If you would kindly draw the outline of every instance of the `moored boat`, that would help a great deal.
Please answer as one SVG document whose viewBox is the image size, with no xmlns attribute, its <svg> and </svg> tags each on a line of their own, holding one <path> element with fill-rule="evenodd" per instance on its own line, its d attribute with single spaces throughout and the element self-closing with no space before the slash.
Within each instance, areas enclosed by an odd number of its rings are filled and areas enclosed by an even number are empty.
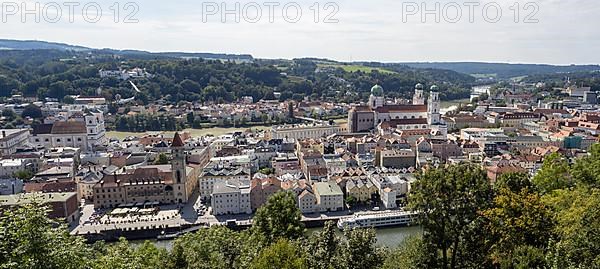
<svg viewBox="0 0 600 269">
<path fill-rule="evenodd" d="M 337 225 L 339 229 L 354 228 L 380 227 L 401 226 L 409 226 L 415 224 L 419 213 L 413 211 L 395 210 L 389 210 L 389 211 L 362 213 L 355 213 L 353 216 L 339 219 Z"/>
</svg>

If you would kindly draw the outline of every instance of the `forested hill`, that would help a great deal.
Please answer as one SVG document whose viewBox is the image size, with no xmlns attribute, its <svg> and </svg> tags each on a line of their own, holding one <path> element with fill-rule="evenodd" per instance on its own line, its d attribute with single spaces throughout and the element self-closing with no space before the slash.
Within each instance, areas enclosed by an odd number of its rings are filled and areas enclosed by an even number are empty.
<svg viewBox="0 0 600 269">
<path fill-rule="evenodd" d="M 445 69 L 467 74 L 475 74 L 493 76 L 497 77 L 499 79 L 506 79 L 516 77 L 533 75 L 559 73 L 587 72 L 600 70 L 600 65 L 574 65 L 562 66 L 538 64 L 519 64 L 497 63 L 465 62 L 409 62 L 405 63 L 397 63 L 400 65 L 416 68 L 424 68 Z"/>
<path fill-rule="evenodd" d="M 81 46 L 77 46 L 60 43 L 42 41 L 32 40 L 16 40 L 0 39 L 0 50 L 29 50 L 46 49 L 65 50 L 80 51 L 89 50 L 91 49 Z"/>
<path fill-rule="evenodd" d="M 161 52 L 155 53 L 138 50 L 120 50 L 104 48 L 106 49 L 97 49 L 81 46 L 72 45 L 60 43 L 32 40 L 16 40 L 0 39 L 0 50 L 58 50 L 62 51 L 93 52 L 120 55 L 126 55 L 130 57 L 147 58 L 167 57 L 170 58 L 192 58 L 217 59 L 243 61 L 253 61 L 253 56 L 246 54 L 239 54 L 205 53 L 168 52 Z"/>
<path fill-rule="evenodd" d="M 442 99 L 455 99 L 468 97 L 470 86 L 476 81 L 473 77 L 444 70 L 424 70 L 408 68 L 401 70 L 374 68 L 363 66 L 342 66 L 333 63 L 325 64 L 309 60 L 261 60 L 245 61 L 211 60 L 182 56 L 178 57 L 162 54 L 114 53 L 104 50 L 79 51 L 71 50 L 7 50 L 0 53 L 0 97 L 15 94 L 63 99 L 65 95 L 75 94 L 94 95 L 98 88 L 102 88 L 102 95 L 111 101 L 117 93 L 125 99 L 135 95 L 140 103 L 147 103 L 159 99 L 172 103 L 183 101 L 202 101 L 231 102 L 249 94 L 254 100 L 267 99 L 274 99 L 277 92 L 280 100 L 308 98 L 344 102 L 353 102 L 367 99 L 371 87 L 377 82 L 386 89 L 386 95 L 390 97 L 411 97 L 415 83 L 423 83 L 427 85 L 439 84 Z M 149 78 L 140 78 L 132 80 L 143 91 L 137 94 L 128 82 L 112 78 L 100 78 L 98 71 L 102 69 L 116 70 L 121 69 L 130 69 L 136 67 L 144 68 L 153 76 Z"/>
</svg>

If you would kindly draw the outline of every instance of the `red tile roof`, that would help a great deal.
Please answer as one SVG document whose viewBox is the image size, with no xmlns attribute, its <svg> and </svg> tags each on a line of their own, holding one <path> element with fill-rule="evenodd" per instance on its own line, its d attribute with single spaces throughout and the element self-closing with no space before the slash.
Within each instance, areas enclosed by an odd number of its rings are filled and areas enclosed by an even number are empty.
<svg viewBox="0 0 600 269">
<path fill-rule="evenodd" d="M 55 122 L 52 127 L 51 132 L 53 134 L 86 134 L 87 132 L 86 127 L 84 122 L 76 121 L 59 122 Z"/>
<path fill-rule="evenodd" d="M 427 112 L 427 106 L 425 105 L 385 105 L 382 107 L 380 107 L 375 110 L 379 113 L 402 112 Z"/>
<path fill-rule="evenodd" d="M 427 124 L 427 119 L 423 118 L 418 118 L 414 119 L 393 119 L 389 121 L 389 123 L 391 127 L 395 127 L 399 125 L 409 125 L 418 124 Z"/>
</svg>

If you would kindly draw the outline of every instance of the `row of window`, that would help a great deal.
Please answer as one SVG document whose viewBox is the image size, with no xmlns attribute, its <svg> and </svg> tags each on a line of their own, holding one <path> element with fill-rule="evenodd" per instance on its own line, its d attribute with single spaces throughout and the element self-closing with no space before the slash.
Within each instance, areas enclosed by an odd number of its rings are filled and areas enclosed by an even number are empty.
<svg viewBox="0 0 600 269">
<path fill-rule="evenodd" d="M 67 142 L 72 142 L 72 139 L 70 138 L 66 138 Z M 39 137 L 38 139 L 37 137 L 34 141 L 39 143 L 40 141 Z M 44 141 L 45 142 L 50 142 L 49 138 L 45 138 Z M 61 139 L 59 138 L 55 140 L 57 141 L 56 142 L 60 143 L 61 141 Z M 80 142 L 83 140 L 81 138 L 77 138 L 77 141 Z"/>
<path fill-rule="evenodd" d="M 98 199 L 102 198 L 103 199 L 109 198 L 110 200 L 111 196 L 110 194 L 106 195 L 102 194 L 103 195 L 97 194 L 96 197 Z M 119 194 L 119 198 L 122 198 L 122 194 Z M 116 194 L 114 197 L 115 198 L 117 198 Z"/>
</svg>

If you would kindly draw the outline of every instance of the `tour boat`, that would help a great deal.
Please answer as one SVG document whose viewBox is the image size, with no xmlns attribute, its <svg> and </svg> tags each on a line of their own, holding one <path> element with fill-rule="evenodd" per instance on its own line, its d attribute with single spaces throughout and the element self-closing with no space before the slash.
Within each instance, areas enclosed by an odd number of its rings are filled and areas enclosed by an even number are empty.
<svg viewBox="0 0 600 269">
<path fill-rule="evenodd" d="M 392 211 L 362 213 L 356 213 L 352 216 L 339 219 L 337 223 L 338 229 L 355 228 L 379 227 L 398 226 L 409 226 L 416 223 L 418 215 L 418 213 L 413 211 L 396 210 Z"/>
</svg>

